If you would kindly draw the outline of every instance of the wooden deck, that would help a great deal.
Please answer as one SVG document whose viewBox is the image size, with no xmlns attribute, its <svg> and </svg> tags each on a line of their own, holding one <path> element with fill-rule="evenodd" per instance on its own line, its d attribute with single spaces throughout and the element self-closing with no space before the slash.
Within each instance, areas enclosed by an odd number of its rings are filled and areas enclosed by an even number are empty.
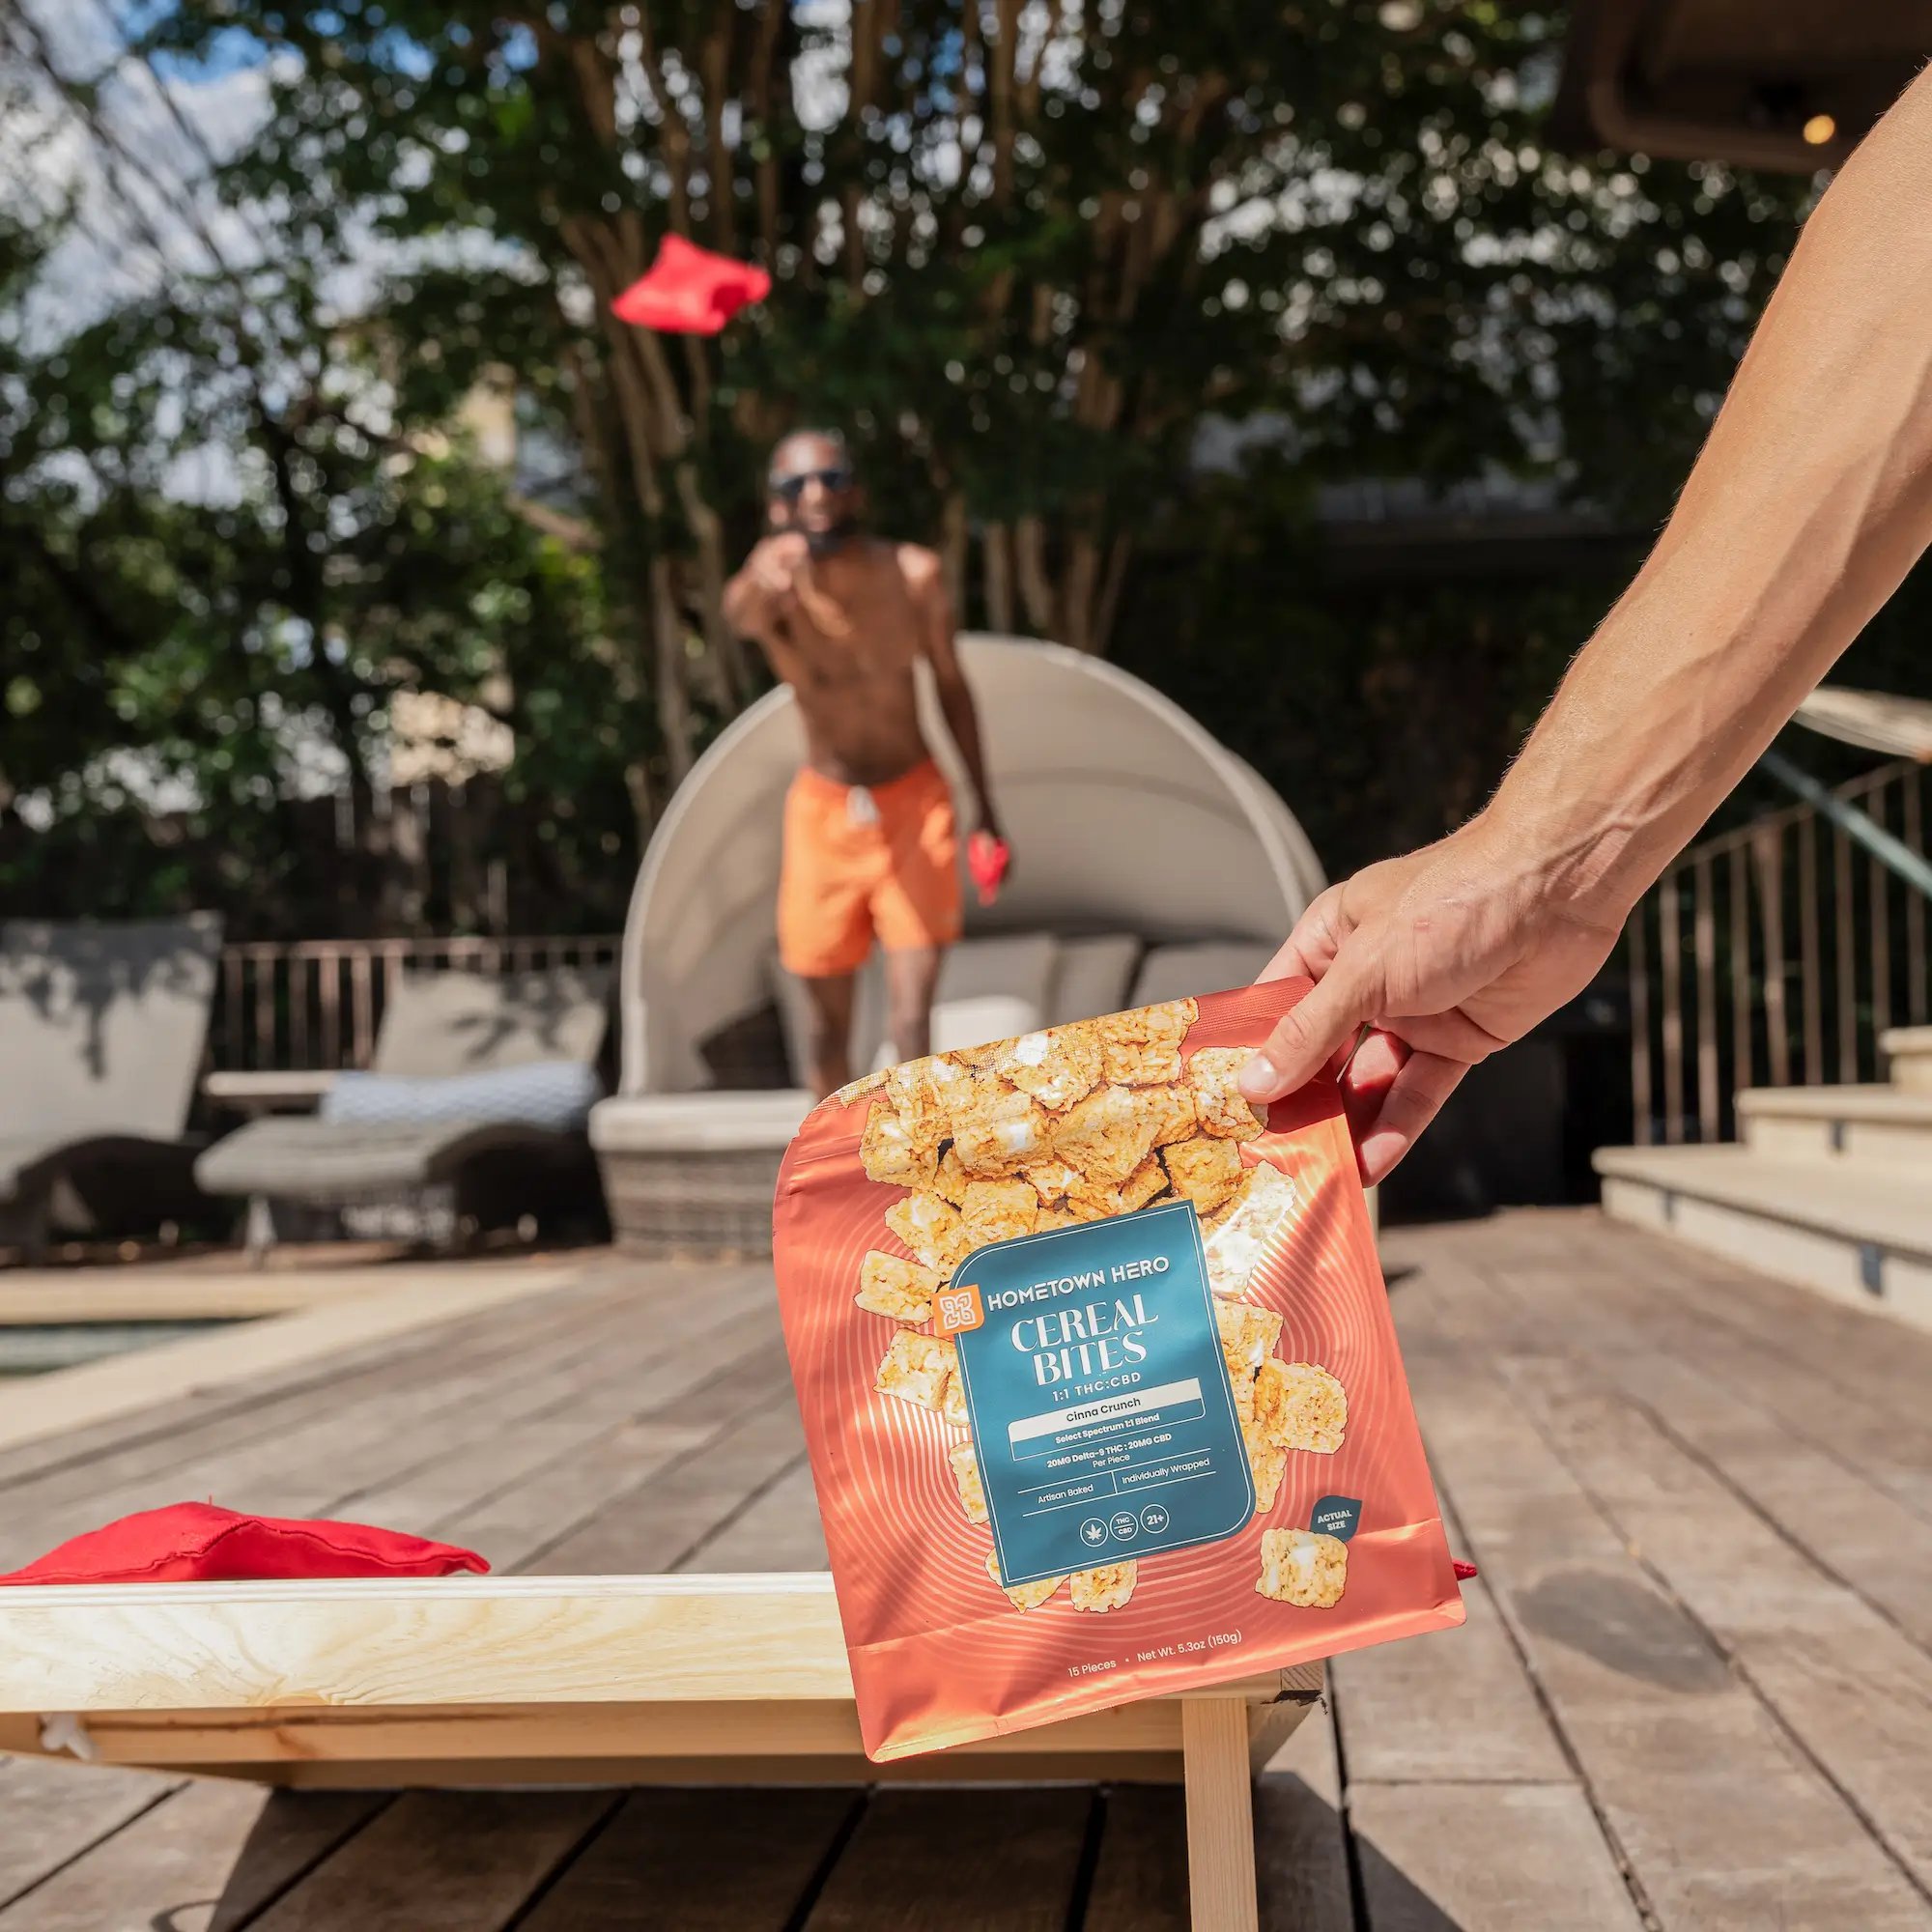
<svg viewBox="0 0 1932 1932">
<path fill-rule="evenodd" d="M 1385 1244 L 1409 1371 L 1458 1549 L 1482 1565 L 1464 1630 L 1340 1660 L 1333 1672 L 1333 1721 L 1304 1725 L 1259 1793 L 1264 1924 L 1280 1932 L 1596 1932 L 1596 1928 L 1932 1928 L 1932 1337 L 1747 1276 L 1586 1214 L 1563 1212 L 1389 1235 Z M 873 1932 L 873 1928 L 1178 1928 L 1186 1921 L 1179 1794 L 1138 1788 L 298 1794 L 40 1761 L 0 1761 L 0 1932 L 613 1932 L 613 1927 Z M 545 1292 L 0 1449 L 0 1569 L 110 1515 L 194 1495 L 276 1514 L 355 1515 L 473 1544 L 508 1572 L 810 1569 L 825 1560 L 767 1279 L 760 1270 L 643 1267 L 598 1256 Z"/>
</svg>

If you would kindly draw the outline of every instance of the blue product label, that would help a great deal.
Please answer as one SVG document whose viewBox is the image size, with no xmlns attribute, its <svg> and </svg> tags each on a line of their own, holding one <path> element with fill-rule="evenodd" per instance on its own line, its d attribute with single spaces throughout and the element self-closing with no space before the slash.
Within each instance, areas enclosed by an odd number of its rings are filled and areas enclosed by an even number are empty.
<svg viewBox="0 0 1932 1932">
<path fill-rule="evenodd" d="M 1253 1481 L 1213 1312 L 1195 1208 L 1184 1202 L 993 1244 L 969 1256 L 939 1298 L 940 1329 L 954 1334 L 973 1440 L 1003 1579 L 1009 1586 L 1226 1538 L 1245 1527 L 1255 1507 Z"/>
</svg>

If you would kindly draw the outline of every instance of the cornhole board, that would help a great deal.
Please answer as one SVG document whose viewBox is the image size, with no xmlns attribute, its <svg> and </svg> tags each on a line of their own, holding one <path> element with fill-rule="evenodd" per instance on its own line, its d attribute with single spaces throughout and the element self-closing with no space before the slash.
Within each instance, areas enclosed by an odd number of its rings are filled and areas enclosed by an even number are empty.
<svg viewBox="0 0 1932 1932">
<path fill-rule="evenodd" d="M 1091 1780 L 1184 1783 L 1193 1923 L 1198 1932 L 1254 1932 L 1257 1910 L 1250 1780 L 1321 1693 L 1320 1663 L 1258 1675 L 881 1766 L 865 1759 L 831 1580 L 822 1573 L 143 1585 L 0 1589 L 0 1750 L 256 1781 L 293 1788 L 501 1787 L 545 1784 Z"/>
</svg>

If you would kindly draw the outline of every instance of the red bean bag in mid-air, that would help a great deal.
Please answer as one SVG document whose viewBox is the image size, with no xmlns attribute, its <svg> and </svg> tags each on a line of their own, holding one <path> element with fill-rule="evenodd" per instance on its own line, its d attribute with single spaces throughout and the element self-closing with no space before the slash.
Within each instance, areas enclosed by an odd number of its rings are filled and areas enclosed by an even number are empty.
<svg viewBox="0 0 1932 1932">
<path fill-rule="evenodd" d="M 771 278 L 765 270 L 695 245 L 677 235 L 667 234 L 649 270 L 611 302 L 612 312 L 624 321 L 653 330 L 716 335 L 741 307 L 763 300 L 770 292 Z"/>
</svg>

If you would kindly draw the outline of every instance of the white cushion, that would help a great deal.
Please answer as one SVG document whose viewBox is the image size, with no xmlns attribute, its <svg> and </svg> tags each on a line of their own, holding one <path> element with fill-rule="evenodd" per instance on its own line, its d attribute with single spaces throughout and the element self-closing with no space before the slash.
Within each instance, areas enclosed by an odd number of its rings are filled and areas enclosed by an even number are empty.
<svg viewBox="0 0 1932 1932">
<path fill-rule="evenodd" d="M 1138 1007 L 1188 996 L 1197 996 L 1244 986 L 1254 981 L 1277 949 L 1276 944 L 1253 940 L 1225 940 L 1165 946 L 1149 952 L 1132 988 L 1131 1005 Z"/>
<path fill-rule="evenodd" d="M 594 1148 L 608 1153 L 696 1152 L 753 1151 L 787 1147 L 815 1101 L 810 1090 L 792 1089 L 620 1096 L 605 1100 L 591 1110 L 588 1134 Z"/>
<path fill-rule="evenodd" d="M 932 1011 L 932 1051 L 948 1051 L 1031 1031 L 1045 1024 L 1062 943 L 1049 933 L 984 936 L 964 940 L 948 950 L 941 966 Z M 887 1004 L 882 960 L 876 951 L 861 971 L 854 1000 L 852 1065 L 864 1071 L 889 1065 L 897 1058 L 887 1033 Z M 771 971 L 795 1080 L 808 1077 L 809 997 L 801 983 L 772 959 Z"/>
<path fill-rule="evenodd" d="M 1109 934 L 1062 939 L 1045 1019 L 1048 1025 L 1060 1025 L 1120 1011 L 1127 1008 L 1134 968 L 1142 950 L 1142 940 L 1130 934 Z"/>
</svg>

